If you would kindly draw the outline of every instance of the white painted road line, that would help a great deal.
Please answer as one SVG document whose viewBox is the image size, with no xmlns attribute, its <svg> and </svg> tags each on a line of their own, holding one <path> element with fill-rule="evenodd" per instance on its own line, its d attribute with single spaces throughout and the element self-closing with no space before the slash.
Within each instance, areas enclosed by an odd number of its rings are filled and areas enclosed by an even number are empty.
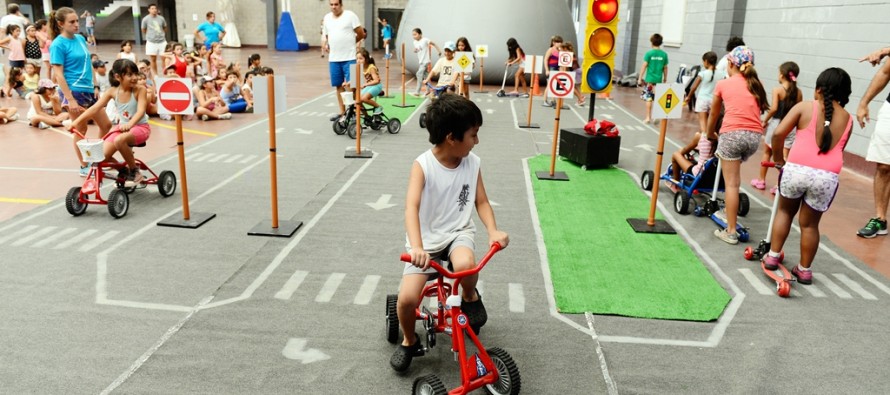
<svg viewBox="0 0 890 395">
<path fill-rule="evenodd" d="M 509 299 L 509 311 L 516 313 L 521 313 L 525 312 L 525 296 L 524 296 L 522 284 L 516 283 L 509 283 L 508 289 Z"/>
<path fill-rule="evenodd" d="M 58 232 L 48 236 L 40 241 L 31 246 L 34 247 L 43 247 L 55 242 L 57 239 L 61 239 L 69 234 L 77 231 L 77 228 L 66 228 Z"/>
<path fill-rule="evenodd" d="M 794 288 L 796 289 L 800 288 L 805 290 L 809 292 L 813 297 L 820 298 L 827 297 L 827 295 L 820 289 L 814 284 L 809 284 L 811 285 L 802 285 Z"/>
<path fill-rule="evenodd" d="M 863 298 L 869 300 L 877 300 L 877 297 L 867 291 L 860 285 L 854 281 L 846 275 L 841 273 L 833 273 L 832 275 L 840 281 L 853 291 L 858 294 Z"/>
<path fill-rule="evenodd" d="M 42 237 L 42 236 L 55 230 L 57 228 L 54 226 L 49 226 L 41 229 L 35 232 L 34 232 L 27 236 L 22 238 L 11 244 L 13 246 L 20 246 L 25 244 L 35 239 Z"/>
<path fill-rule="evenodd" d="M 257 158 L 257 155 L 249 155 L 243 159 L 238 163 L 242 164 L 246 164 L 252 161 Z"/>
<path fill-rule="evenodd" d="M 370 302 L 381 277 L 382 276 L 376 275 L 370 275 L 366 276 L 361 286 L 354 299 L 354 304 L 361 305 L 368 305 Z"/>
<path fill-rule="evenodd" d="M 852 295 L 847 292 L 838 285 L 831 280 L 828 276 L 821 273 L 813 273 L 814 278 L 818 283 L 823 284 L 830 290 L 834 293 L 840 297 L 844 299 L 851 299 Z"/>
<path fill-rule="evenodd" d="M 117 231 L 109 231 L 104 234 L 85 243 L 77 250 L 80 252 L 86 252 L 117 236 L 120 233 Z"/>
<path fill-rule="evenodd" d="M 274 296 L 275 298 L 283 300 L 289 300 L 304 280 L 308 274 L 308 272 L 300 270 L 296 270 L 291 276 L 284 285 Z"/>
<path fill-rule="evenodd" d="M 76 244 L 98 232 L 97 230 L 93 229 L 88 229 L 81 233 L 76 235 L 69 239 L 55 246 L 54 249 L 58 250 L 66 248 Z"/>
<path fill-rule="evenodd" d="M 8 241 L 29 233 L 38 227 L 37 225 L 28 225 L 23 228 L 17 231 L 15 231 L 7 235 L 0 238 L 0 245 Z"/>
<path fill-rule="evenodd" d="M 219 154 L 207 162 L 213 163 L 217 162 L 222 159 L 230 155 L 228 154 Z"/>
<path fill-rule="evenodd" d="M 315 299 L 316 302 L 323 303 L 330 302 L 333 296 L 342 282 L 346 275 L 345 273 L 332 273 L 327 280 L 318 294 Z"/>
<path fill-rule="evenodd" d="M 207 154 L 200 155 L 192 159 L 193 162 L 202 162 L 207 159 L 214 155 L 213 153 L 205 153 Z"/>
<path fill-rule="evenodd" d="M 774 293 L 772 289 L 768 287 L 761 281 L 759 276 L 755 275 L 750 269 L 744 268 L 738 269 L 738 270 L 752 286 L 756 291 L 762 295 L 770 295 Z"/>
<path fill-rule="evenodd" d="M 235 154 L 224 161 L 224 163 L 231 163 L 240 158 L 244 155 L 241 154 Z"/>
</svg>

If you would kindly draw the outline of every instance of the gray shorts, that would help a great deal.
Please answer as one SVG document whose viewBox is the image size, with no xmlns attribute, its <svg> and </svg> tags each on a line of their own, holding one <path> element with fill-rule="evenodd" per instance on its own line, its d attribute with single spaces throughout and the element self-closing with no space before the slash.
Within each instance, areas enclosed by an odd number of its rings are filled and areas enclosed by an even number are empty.
<svg viewBox="0 0 890 395">
<path fill-rule="evenodd" d="M 755 154 L 760 146 L 763 135 L 757 132 L 745 130 L 735 130 L 737 131 L 723 132 L 719 135 L 716 156 L 722 160 L 733 161 L 738 160 L 745 161 L 751 156 Z"/>
<path fill-rule="evenodd" d="M 434 251 L 428 251 L 432 259 L 440 263 L 444 260 L 448 260 L 452 252 L 459 247 L 466 247 L 475 250 L 475 243 L 472 235 L 460 234 L 449 244 L 442 250 L 433 252 Z M 418 267 L 417 267 L 410 263 L 406 263 L 402 275 L 415 274 L 437 274 L 436 269 L 430 268 L 425 271 Z"/>
</svg>

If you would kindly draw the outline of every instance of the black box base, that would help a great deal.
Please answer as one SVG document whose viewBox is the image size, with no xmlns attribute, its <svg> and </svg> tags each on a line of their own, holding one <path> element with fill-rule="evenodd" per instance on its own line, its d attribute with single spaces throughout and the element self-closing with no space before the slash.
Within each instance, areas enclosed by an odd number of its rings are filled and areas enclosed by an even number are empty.
<svg viewBox="0 0 890 395">
<path fill-rule="evenodd" d="M 564 181 L 569 181 L 569 178 L 565 172 L 555 171 L 553 175 L 551 176 L 549 171 L 536 171 L 536 177 L 540 180 Z"/>
<path fill-rule="evenodd" d="M 561 129 L 560 134 L 559 155 L 587 168 L 605 168 L 610 166 L 619 162 L 620 144 L 621 140 L 620 136 L 614 137 L 596 136 L 586 134 L 584 130 L 579 128 L 572 129 Z"/>
<path fill-rule="evenodd" d="M 264 220 L 249 231 L 247 235 L 258 236 L 287 237 L 291 237 L 302 225 L 303 221 L 279 221 L 278 228 L 272 228 L 272 220 Z"/>
<path fill-rule="evenodd" d="M 676 232 L 665 220 L 656 220 L 654 226 L 648 226 L 648 219 L 636 219 L 628 218 L 627 221 L 629 223 L 636 233 L 668 234 L 676 234 Z"/>
<path fill-rule="evenodd" d="M 208 213 L 190 212 L 190 219 L 183 219 L 181 213 L 176 213 L 158 222 L 157 225 L 160 226 L 184 228 L 195 229 L 212 219 L 217 215 L 214 213 Z"/>
<path fill-rule="evenodd" d="M 518 127 L 521 128 L 525 129 L 528 128 L 538 129 L 541 127 L 536 123 L 526 123 L 524 124 L 519 124 Z"/>
</svg>

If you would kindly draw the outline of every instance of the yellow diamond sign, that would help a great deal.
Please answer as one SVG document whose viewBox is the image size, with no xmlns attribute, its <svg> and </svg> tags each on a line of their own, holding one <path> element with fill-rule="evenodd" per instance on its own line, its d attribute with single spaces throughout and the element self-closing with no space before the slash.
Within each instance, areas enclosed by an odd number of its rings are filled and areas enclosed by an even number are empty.
<svg viewBox="0 0 890 395">
<path fill-rule="evenodd" d="M 471 72 L 473 63 L 472 56 L 472 52 L 458 52 L 455 54 L 457 69 L 461 72 Z"/>
<path fill-rule="evenodd" d="M 652 115 L 654 119 L 676 119 L 681 117 L 685 91 L 681 84 L 656 84 L 654 95 L 655 96 L 657 105 L 653 110 Z"/>
<path fill-rule="evenodd" d="M 488 57 L 488 46 L 486 45 L 481 44 L 476 46 L 476 57 L 479 58 L 484 58 Z"/>
</svg>

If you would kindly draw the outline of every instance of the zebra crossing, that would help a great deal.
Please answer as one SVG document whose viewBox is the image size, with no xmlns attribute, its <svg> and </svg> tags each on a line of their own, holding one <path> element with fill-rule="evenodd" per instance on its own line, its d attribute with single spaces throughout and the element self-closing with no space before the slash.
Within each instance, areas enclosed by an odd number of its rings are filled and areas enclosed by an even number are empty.
<svg viewBox="0 0 890 395">
<path fill-rule="evenodd" d="M 378 291 L 382 279 L 381 275 L 352 275 L 340 272 L 330 273 L 314 273 L 297 269 L 284 283 L 278 291 L 274 294 L 274 298 L 284 301 L 289 301 L 294 299 L 297 292 L 308 278 L 315 280 L 323 280 L 321 287 L 311 291 L 316 293 L 312 295 L 301 294 L 305 298 L 309 298 L 316 303 L 324 304 L 348 300 L 354 305 L 362 306 L 371 304 L 375 297 L 379 293 L 384 294 L 397 293 L 398 284 L 392 281 L 387 282 L 383 290 Z M 508 309 L 511 313 L 526 313 L 526 299 L 523 284 L 519 283 L 500 284 L 490 287 L 495 289 L 487 291 L 485 282 L 480 280 L 476 287 L 487 302 L 506 302 Z M 428 298 L 429 307 L 436 307 L 437 300 Z"/>
<path fill-rule="evenodd" d="M 225 163 L 230 163 L 245 164 L 250 163 L 258 159 L 258 155 L 251 155 L 237 154 L 223 153 L 201 152 L 199 153 L 190 153 L 186 158 L 187 162 Z"/>
<path fill-rule="evenodd" d="M 7 247 L 33 248 L 59 250 L 73 250 L 79 252 L 89 252 L 117 237 L 121 232 L 114 230 L 103 231 L 98 229 L 61 228 L 54 226 L 28 225 L 5 234 L 0 234 L 0 246 Z"/>
<path fill-rule="evenodd" d="M 834 297 L 846 300 L 858 299 L 871 300 L 878 300 L 877 296 L 845 273 L 828 273 L 814 272 L 814 284 L 793 286 L 791 297 L 807 295 L 814 298 L 830 298 Z M 752 269 L 740 268 L 738 271 L 746 281 L 759 295 L 776 295 L 776 287 L 773 281 L 769 279 L 758 270 L 756 274 Z"/>
</svg>

